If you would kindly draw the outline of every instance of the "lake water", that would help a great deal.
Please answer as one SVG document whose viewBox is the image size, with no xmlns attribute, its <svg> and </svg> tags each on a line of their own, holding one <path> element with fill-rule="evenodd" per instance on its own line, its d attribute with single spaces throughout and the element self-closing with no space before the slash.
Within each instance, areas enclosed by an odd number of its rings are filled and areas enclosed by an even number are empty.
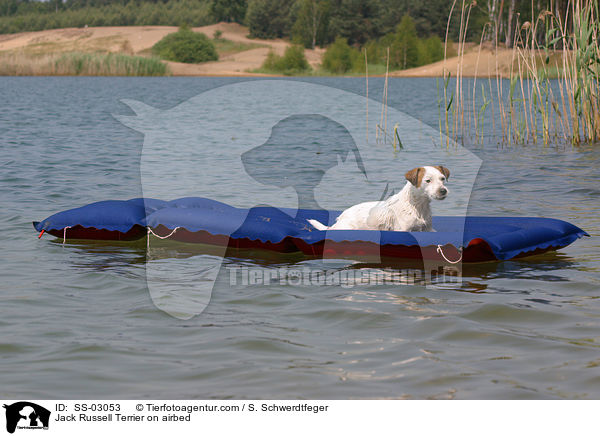
<svg viewBox="0 0 600 436">
<path fill-rule="evenodd" d="M 243 81 L 219 78 L 0 78 L 1 246 L 0 391 L 5 398 L 182 398 L 242 399 L 247 398 L 283 398 L 350 399 L 390 398 L 525 399 L 600 398 L 600 145 L 560 146 L 466 146 L 481 164 L 469 198 L 440 206 L 445 213 L 462 204 L 471 215 L 542 216 L 567 220 L 591 234 L 560 251 L 525 259 L 465 267 L 460 284 L 335 286 L 308 286 L 275 282 L 265 286 L 229 282 L 227 273 L 219 274 L 208 305 L 202 313 L 185 320 L 170 315 L 155 304 L 148 287 L 146 270 L 152 265 L 144 244 L 63 244 L 46 235 L 39 241 L 30 223 L 56 212 L 99 200 L 139 198 L 149 190 L 143 185 L 144 135 L 127 127 L 113 116 L 134 114 L 120 100 L 130 98 L 166 112 L 206 91 Z M 435 79 L 392 79 L 387 104 L 435 128 L 438 124 Z M 267 269 L 312 266 L 306 259 L 228 254 L 222 264 Z M 197 194 L 232 203 L 244 196 L 216 164 L 210 174 L 216 182 L 201 188 Z M 303 81 L 363 95 L 363 79 L 313 78 Z M 158 259 L 167 269 L 194 263 L 208 254 L 171 252 L 168 245 Z M 338 200 L 322 206 L 341 207 L 352 204 L 358 186 L 337 187 Z M 400 151 L 394 159 L 373 161 L 383 173 L 396 164 L 399 176 L 407 169 Z M 449 186 L 462 193 L 461 172 L 453 172 Z M 446 158 L 457 166 L 465 155 L 450 148 Z M 372 78 L 370 92 L 380 98 L 383 82 Z M 351 269 L 369 269 L 373 266 L 353 264 Z M 249 121 L 245 113 L 238 113 L 240 123 Z M 357 124 L 365 120 L 362 112 L 355 115 Z M 268 175 L 278 178 L 277 165 Z"/>
</svg>

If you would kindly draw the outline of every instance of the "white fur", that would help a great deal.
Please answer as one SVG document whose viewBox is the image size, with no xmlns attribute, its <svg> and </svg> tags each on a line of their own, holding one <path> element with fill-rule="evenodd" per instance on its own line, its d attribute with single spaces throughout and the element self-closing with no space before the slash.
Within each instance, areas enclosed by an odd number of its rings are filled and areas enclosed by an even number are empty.
<svg viewBox="0 0 600 436">
<path fill-rule="evenodd" d="M 432 217 L 430 203 L 432 199 L 444 200 L 449 191 L 445 186 L 446 176 L 436 168 L 429 166 L 424 166 L 425 172 L 420 186 L 415 186 L 409 181 L 400 192 L 384 201 L 363 202 L 347 209 L 339 215 L 336 221 L 332 226 L 328 227 L 315 220 L 308 220 L 317 230 L 375 230 L 398 231 L 434 231 L 432 227 Z"/>
</svg>

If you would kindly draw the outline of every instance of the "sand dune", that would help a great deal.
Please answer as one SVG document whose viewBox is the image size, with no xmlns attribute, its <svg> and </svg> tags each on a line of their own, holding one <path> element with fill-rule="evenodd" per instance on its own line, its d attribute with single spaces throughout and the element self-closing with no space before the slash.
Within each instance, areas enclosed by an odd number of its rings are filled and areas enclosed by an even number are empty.
<svg viewBox="0 0 600 436">
<path fill-rule="evenodd" d="M 490 45 L 483 45 L 480 50 L 480 46 L 472 46 L 466 50 L 460 64 L 461 74 L 466 77 L 495 77 L 498 72 L 505 77 L 509 76 L 510 68 L 514 54 L 512 49 L 508 49 L 503 47 L 494 48 Z M 458 73 L 459 63 L 459 57 L 453 57 L 427 65 L 405 70 L 397 71 L 390 73 L 391 76 L 402 77 L 444 77 L 444 71 L 449 72 L 452 77 L 456 77 Z"/>
<path fill-rule="evenodd" d="M 152 46 L 167 34 L 177 31 L 177 26 L 128 26 L 126 27 L 98 27 L 57 29 L 6 35 L 0 35 L 0 52 L 22 52 L 34 55 L 74 51 L 91 52 L 117 52 L 143 55 L 148 54 Z M 168 62 L 173 75 L 233 75 L 237 76 L 258 75 L 247 71 L 261 67 L 270 49 L 281 55 L 291 43 L 280 39 L 268 40 L 259 40 L 247 38 L 248 29 L 236 23 L 219 23 L 214 25 L 194 28 L 194 31 L 201 32 L 212 38 L 216 30 L 222 31 L 222 38 L 236 42 L 261 45 L 259 47 L 240 52 L 222 56 L 219 61 L 199 64 L 186 64 L 174 62 Z M 306 57 L 312 67 L 317 67 L 320 61 L 323 49 L 305 50 Z"/>
<path fill-rule="evenodd" d="M 115 52 L 144 55 L 148 55 L 152 46 L 167 34 L 177 31 L 177 26 L 129 26 L 127 27 L 97 27 L 60 29 L 5 35 L 0 35 L 0 53 L 11 53 L 20 52 L 35 55 L 74 51 L 93 52 Z M 270 40 L 249 39 L 247 27 L 232 23 L 219 23 L 213 25 L 194 28 L 195 31 L 201 32 L 212 38 L 216 30 L 222 31 L 222 38 L 235 42 L 259 45 L 244 51 L 223 55 L 218 61 L 199 64 L 186 64 L 167 61 L 174 76 L 200 76 L 204 75 L 225 76 L 251 76 L 262 75 L 248 72 L 261 66 L 270 50 L 282 55 L 290 41 L 278 39 Z M 480 50 L 476 47 L 471 47 L 465 54 L 462 65 L 462 75 L 467 76 L 494 76 L 497 71 L 506 74 L 509 70 L 513 54 L 511 50 L 503 49 L 495 50 L 490 47 L 484 47 Z M 391 72 L 390 76 L 401 77 L 442 77 L 445 70 L 456 76 L 459 59 L 455 57 L 428 65 L 406 70 Z M 305 50 L 306 58 L 313 68 L 319 67 L 324 49 L 317 48 L 316 50 Z"/>
</svg>

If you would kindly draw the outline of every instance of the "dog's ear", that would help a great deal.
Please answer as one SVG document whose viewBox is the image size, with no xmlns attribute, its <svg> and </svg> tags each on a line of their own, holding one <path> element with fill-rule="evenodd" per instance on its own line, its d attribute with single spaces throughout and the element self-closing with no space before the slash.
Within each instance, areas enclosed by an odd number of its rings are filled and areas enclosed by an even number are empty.
<svg viewBox="0 0 600 436">
<path fill-rule="evenodd" d="M 435 166 L 433 167 L 437 169 L 447 178 L 445 179 L 449 179 L 450 173 L 450 172 L 446 167 L 442 166 Z"/>
<path fill-rule="evenodd" d="M 412 184 L 416 187 L 420 186 L 422 178 L 425 173 L 425 169 L 422 167 L 412 169 L 405 174 L 405 178 Z"/>
</svg>

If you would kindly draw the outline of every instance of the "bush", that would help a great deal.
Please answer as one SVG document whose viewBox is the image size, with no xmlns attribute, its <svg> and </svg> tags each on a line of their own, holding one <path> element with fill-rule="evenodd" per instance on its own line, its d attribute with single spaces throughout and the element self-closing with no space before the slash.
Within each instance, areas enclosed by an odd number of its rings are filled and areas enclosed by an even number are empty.
<svg viewBox="0 0 600 436">
<path fill-rule="evenodd" d="M 194 32 L 186 28 L 181 28 L 178 32 L 167 35 L 152 47 L 152 53 L 163 59 L 172 61 L 188 63 L 198 63 L 217 60 L 218 58 L 217 52 L 213 43 L 208 37 L 203 34 Z"/>
<path fill-rule="evenodd" d="M 436 62 L 443 59 L 444 55 L 444 44 L 439 37 L 434 35 L 428 38 L 424 42 L 425 50 L 429 58 L 427 63 Z"/>
<path fill-rule="evenodd" d="M 418 66 L 433 63 L 443 59 L 444 51 L 444 46 L 441 40 L 438 36 L 432 36 L 426 39 L 420 39 L 417 41 L 418 61 Z"/>
<path fill-rule="evenodd" d="M 293 45 L 287 48 L 283 56 L 278 56 L 272 51 L 270 51 L 262 67 L 263 70 L 278 72 L 286 75 L 290 75 L 304 72 L 310 69 L 310 66 L 305 58 L 303 46 Z"/>
<path fill-rule="evenodd" d="M 360 52 L 349 46 L 345 38 L 338 37 L 333 44 L 328 47 L 323 57 L 322 67 L 327 71 L 338 74 L 342 74 L 360 67 L 359 67 L 363 61 Z"/>
</svg>

